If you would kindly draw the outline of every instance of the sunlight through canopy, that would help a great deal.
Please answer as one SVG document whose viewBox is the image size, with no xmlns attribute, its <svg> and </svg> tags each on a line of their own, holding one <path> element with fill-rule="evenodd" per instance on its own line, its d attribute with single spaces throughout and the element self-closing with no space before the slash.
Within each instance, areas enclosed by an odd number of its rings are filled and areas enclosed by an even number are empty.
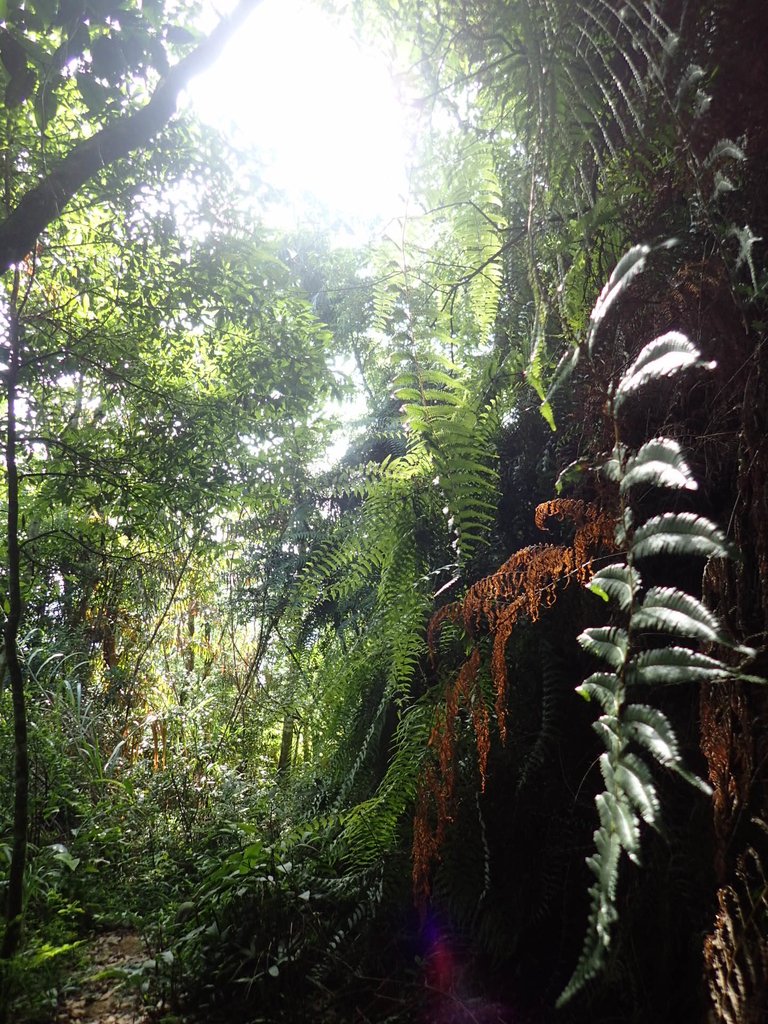
<svg viewBox="0 0 768 1024">
<path fill-rule="evenodd" d="M 205 122 L 224 130 L 236 148 L 257 149 L 264 162 L 267 183 L 286 193 L 287 215 L 302 220 L 307 208 L 319 202 L 333 216 L 358 223 L 391 218 L 401 211 L 407 186 L 406 114 L 383 55 L 354 41 L 352 27 L 334 23 L 327 14 L 301 1 L 265 0 L 229 45 L 213 68 L 193 81 L 188 92 L 194 107 Z"/>
</svg>

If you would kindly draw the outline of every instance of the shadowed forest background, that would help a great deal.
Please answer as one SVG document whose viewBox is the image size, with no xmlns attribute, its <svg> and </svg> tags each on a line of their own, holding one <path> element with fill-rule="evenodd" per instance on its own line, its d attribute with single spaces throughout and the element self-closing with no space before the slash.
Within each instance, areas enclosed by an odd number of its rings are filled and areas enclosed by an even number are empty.
<svg viewBox="0 0 768 1024">
<path fill-rule="evenodd" d="M 218 56 L 257 3 L 246 0 L 210 30 L 211 11 L 155 0 L 0 0 L 0 272 L 3 650 L 0 665 L 0 1020 L 51 1022 L 84 975 L 95 935 L 140 935 L 147 958 L 115 973 L 158 1020 L 267 1022 L 759 1024 L 768 1018 L 768 659 L 767 354 L 768 8 L 762 0 L 485 0 L 364 0 L 323 4 L 393 62 L 412 139 L 406 213 L 377 228 L 365 245 L 318 207 L 293 229 L 274 227 L 280 199 L 257 165 L 196 119 L 183 91 Z M 286 74 L 300 77 L 285 37 Z"/>
</svg>

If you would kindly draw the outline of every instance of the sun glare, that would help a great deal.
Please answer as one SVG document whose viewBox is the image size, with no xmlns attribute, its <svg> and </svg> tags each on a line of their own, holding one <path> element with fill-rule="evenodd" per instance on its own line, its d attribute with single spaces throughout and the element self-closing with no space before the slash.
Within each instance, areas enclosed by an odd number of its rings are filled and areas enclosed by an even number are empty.
<svg viewBox="0 0 768 1024">
<path fill-rule="evenodd" d="M 360 222 L 391 218 L 401 211 L 406 188 L 407 140 L 405 114 L 383 56 L 354 42 L 351 29 L 335 24 L 323 12 L 301 0 L 264 0 L 212 68 L 192 82 L 188 92 L 195 108 L 205 121 L 223 129 L 238 148 L 257 147 L 266 165 L 265 175 L 269 184 L 286 193 L 289 204 L 300 218 L 303 206 L 318 201 L 335 216 Z"/>
</svg>

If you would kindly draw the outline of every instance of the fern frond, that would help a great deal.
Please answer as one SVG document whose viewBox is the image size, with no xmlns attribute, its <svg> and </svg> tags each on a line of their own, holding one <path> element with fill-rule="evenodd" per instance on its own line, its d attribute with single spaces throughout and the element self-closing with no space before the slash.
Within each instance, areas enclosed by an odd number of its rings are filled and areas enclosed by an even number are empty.
<svg viewBox="0 0 768 1024">
<path fill-rule="evenodd" d="M 600 294 L 590 317 L 587 338 L 587 346 L 591 350 L 597 333 L 610 308 L 625 290 L 635 277 L 644 270 L 651 247 L 643 244 L 632 247 L 617 264 Z"/>
<path fill-rule="evenodd" d="M 726 665 L 718 659 L 684 648 L 672 646 L 650 650 L 640 653 L 629 661 L 627 678 L 630 685 L 674 685 L 699 681 L 707 681 L 712 682 L 725 679 L 735 674 L 735 670 Z"/>
<path fill-rule="evenodd" d="M 617 670 L 621 668 L 626 660 L 629 647 L 629 636 L 626 630 L 619 627 L 594 627 L 584 630 L 578 637 L 578 642 L 585 650 L 608 663 L 613 669 Z"/>
<path fill-rule="evenodd" d="M 618 918 L 615 902 L 621 847 L 618 831 L 609 832 L 603 826 L 593 834 L 596 853 L 587 859 L 587 865 L 597 879 L 590 888 L 590 912 L 585 943 L 572 977 L 557 1001 L 558 1008 L 562 1007 L 593 978 L 604 966 L 606 952 L 610 944 L 612 932 Z"/>
<path fill-rule="evenodd" d="M 728 540 L 723 531 L 709 520 L 691 513 L 665 513 L 648 520 L 638 528 L 634 536 L 633 553 L 636 559 L 665 554 L 705 557 L 736 557 L 737 552 L 733 544 Z"/>
<path fill-rule="evenodd" d="M 701 360 L 699 349 L 683 334 L 676 331 L 670 331 L 647 344 L 618 383 L 614 397 L 614 408 L 618 409 L 626 397 L 639 390 L 651 381 L 670 377 L 684 370 L 696 366 L 710 369 L 714 367 L 714 362 Z"/>
<path fill-rule="evenodd" d="M 398 396 L 405 399 L 404 411 L 408 428 L 418 437 L 415 443 L 429 461 L 432 478 L 445 499 L 444 512 L 460 560 L 465 560 L 487 540 L 496 510 L 498 487 L 497 461 L 493 441 L 499 424 L 495 407 L 478 408 L 478 401 L 468 389 L 464 372 L 447 360 L 442 360 L 442 366 L 423 368 L 419 366 L 398 378 Z"/>
<path fill-rule="evenodd" d="M 644 630 L 694 638 L 711 643 L 729 644 L 728 638 L 717 617 L 698 600 L 684 592 L 673 588 L 655 587 L 648 590 L 640 607 L 635 610 L 630 619 L 630 628 L 639 631 Z"/>
<path fill-rule="evenodd" d="M 599 672 L 591 674 L 575 691 L 587 700 L 596 699 L 606 713 L 615 717 L 619 713 L 622 697 L 622 692 L 619 678 L 614 673 Z"/>
<path fill-rule="evenodd" d="M 614 776 L 617 787 L 624 793 L 641 817 L 651 826 L 656 825 L 660 815 L 660 805 L 654 781 L 647 764 L 635 754 L 624 752 L 620 762 L 616 765 Z"/>
<path fill-rule="evenodd" d="M 698 486 L 686 462 L 679 444 L 675 441 L 668 438 L 659 437 L 647 442 L 641 446 L 636 455 L 629 459 L 619 487 L 623 493 L 638 485 L 694 490 Z"/>
<path fill-rule="evenodd" d="M 409 708 L 401 718 L 393 742 L 394 753 L 383 779 L 374 795 L 353 808 L 346 819 L 343 837 L 349 853 L 356 864 L 363 866 L 375 864 L 392 852 L 396 845 L 405 814 L 414 804 L 423 765 L 428 753 L 427 741 L 433 726 L 433 710 L 428 700 L 423 700 Z"/>
<path fill-rule="evenodd" d="M 606 748 L 599 761 L 606 790 L 595 799 L 601 825 L 595 834 L 596 853 L 586 860 L 596 879 L 590 889 L 591 910 L 583 950 L 572 977 L 557 1003 L 563 1006 L 603 967 L 617 918 L 616 891 L 622 849 L 635 864 L 639 861 L 640 821 L 656 829 L 662 812 L 650 764 L 665 767 L 708 794 L 709 787 L 685 768 L 673 726 L 664 713 L 648 704 L 626 703 L 627 688 L 643 684 L 669 684 L 740 676 L 716 658 L 672 645 L 637 653 L 633 650 L 638 632 L 656 633 L 666 640 L 679 636 L 733 648 L 747 657 L 752 652 L 733 643 L 716 615 L 694 596 L 673 587 L 653 586 L 644 593 L 636 563 L 643 558 L 667 554 L 714 557 L 736 554 L 722 530 L 708 520 L 691 513 L 662 513 L 637 526 L 627 497 L 637 485 L 693 490 L 697 486 L 678 443 L 660 436 L 647 442 L 632 456 L 619 436 L 618 411 L 623 400 L 650 382 L 703 363 L 697 348 L 683 335 L 673 331 L 647 344 L 616 387 L 610 405 L 618 441 L 602 468 L 604 476 L 618 485 L 621 511 L 617 528 L 618 542 L 627 548 L 626 561 L 598 570 L 588 585 L 593 592 L 617 605 L 624 625 L 586 629 L 578 638 L 583 648 L 608 664 L 614 671 L 593 673 L 577 690 L 587 700 L 595 699 L 604 712 L 593 725 Z M 621 288 L 643 267 L 649 248 L 636 246 L 620 263 L 602 293 L 591 322 L 591 339 Z"/>
<path fill-rule="evenodd" d="M 639 574 L 633 566 L 617 563 L 605 567 L 594 573 L 591 580 L 586 585 L 587 589 L 606 600 L 614 600 L 621 611 L 629 611 L 639 590 L 641 582 Z"/>
<path fill-rule="evenodd" d="M 623 716 L 623 728 L 626 738 L 645 748 L 663 766 L 674 766 L 681 760 L 677 739 L 669 719 L 660 710 L 644 704 L 632 704 L 625 708 Z"/>
</svg>

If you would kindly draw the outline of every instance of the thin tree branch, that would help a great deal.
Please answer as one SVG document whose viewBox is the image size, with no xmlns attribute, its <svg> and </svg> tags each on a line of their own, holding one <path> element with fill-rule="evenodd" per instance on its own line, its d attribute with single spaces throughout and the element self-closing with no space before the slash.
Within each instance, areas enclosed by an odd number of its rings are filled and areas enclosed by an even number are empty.
<svg viewBox="0 0 768 1024">
<path fill-rule="evenodd" d="M 89 138 L 79 142 L 41 182 L 24 195 L 15 208 L 0 225 L 0 273 L 4 272 L 34 250 L 39 236 L 49 224 L 58 218 L 79 189 L 105 167 L 146 145 L 170 120 L 175 113 L 178 96 L 192 77 L 208 67 L 219 54 L 227 41 L 260 1 L 241 0 L 232 15 L 221 20 L 210 36 L 172 68 L 156 87 L 149 101 L 143 108 L 121 116 Z"/>
</svg>

